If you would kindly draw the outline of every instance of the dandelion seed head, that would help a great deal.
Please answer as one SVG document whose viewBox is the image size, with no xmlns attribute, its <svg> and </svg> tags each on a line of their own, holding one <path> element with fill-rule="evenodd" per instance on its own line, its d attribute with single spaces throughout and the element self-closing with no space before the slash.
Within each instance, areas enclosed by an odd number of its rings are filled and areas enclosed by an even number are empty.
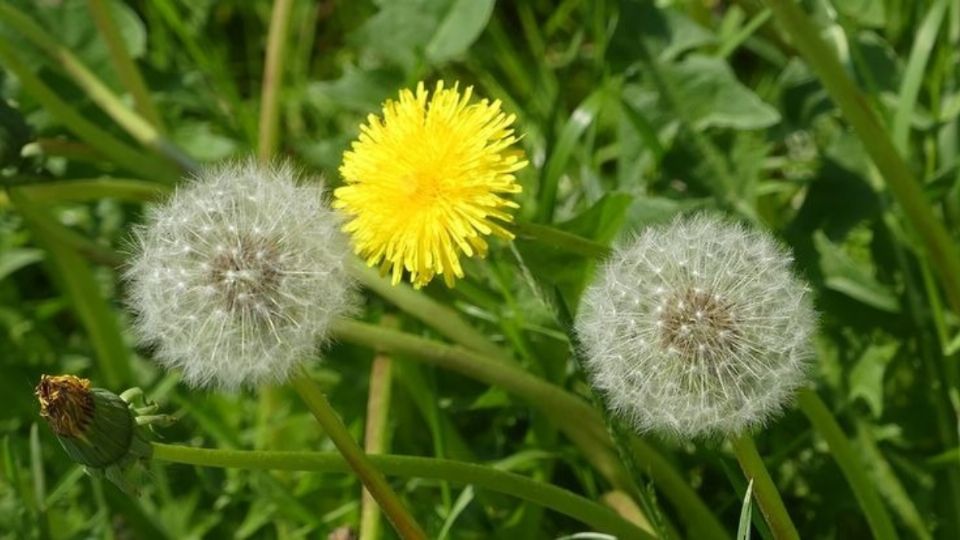
<svg viewBox="0 0 960 540">
<path fill-rule="evenodd" d="M 614 252 L 584 294 L 576 325 L 592 384 L 607 397 L 608 405 L 642 432 L 654 431 L 671 437 L 688 438 L 738 434 L 760 426 L 779 412 L 797 388 L 805 381 L 813 352 L 811 340 L 816 320 L 808 288 L 790 271 L 791 257 L 770 235 L 708 215 L 699 215 L 648 228 Z"/>
<path fill-rule="evenodd" d="M 528 165 L 521 151 L 513 148 L 518 139 L 511 126 L 516 118 L 503 112 L 499 101 L 472 101 L 472 86 L 461 93 L 457 86 L 446 88 L 441 80 L 431 95 L 421 81 L 415 92 L 402 90 L 397 101 L 389 100 L 383 105 L 382 116 L 370 115 L 358 139 L 344 155 L 340 172 L 347 185 L 335 190 L 334 207 L 344 212 L 349 218 L 344 230 L 352 236 L 355 251 L 371 266 L 380 265 L 382 271 L 392 273 L 392 283 L 398 284 L 406 271 L 415 287 L 421 287 L 440 274 L 448 286 L 464 276 L 459 256 L 484 256 L 489 248 L 484 237 L 491 234 L 510 239 L 513 235 L 499 223 L 512 221 L 510 210 L 518 206 L 505 195 L 521 192 L 513 173 Z"/>
<path fill-rule="evenodd" d="M 325 203 L 321 184 L 299 184 L 294 168 L 285 164 L 267 166 L 248 161 L 226 164 L 203 171 L 162 204 L 150 209 L 144 225 L 136 230 L 134 256 L 125 274 L 130 286 L 130 304 L 136 314 L 136 327 L 140 340 L 155 347 L 155 358 L 166 367 L 180 370 L 190 385 L 234 390 L 242 386 L 256 387 L 264 383 L 284 381 L 325 340 L 332 319 L 351 310 L 355 291 L 346 271 L 349 249 L 339 229 L 341 223 Z"/>
</svg>

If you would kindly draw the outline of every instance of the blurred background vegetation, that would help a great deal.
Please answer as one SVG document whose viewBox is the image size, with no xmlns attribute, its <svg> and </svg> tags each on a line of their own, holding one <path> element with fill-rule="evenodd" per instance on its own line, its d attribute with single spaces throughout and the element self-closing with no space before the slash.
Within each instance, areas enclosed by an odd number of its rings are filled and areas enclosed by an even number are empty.
<svg viewBox="0 0 960 540">
<path fill-rule="evenodd" d="M 520 221 L 547 224 L 604 244 L 683 211 L 714 207 L 775 231 L 795 252 L 797 270 L 812 283 L 822 320 L 814 382 L 845 431 L 903 538 L 960 538 L 960 475 L 957 317 L 946 307 L 931 264 L 880 176 L 818 80 L 760 0 L 514 0 L 292 0 L 277 108 L 277 151 L 334 186 L 342 152 L 383 100 L 420 81 L 459 81 L 514 111 L 531 166 L 521 172 Z M 158 431 L 158 440 L 224 448 L 330 449 L 309 414 L 288 390 L 230 395 L 189 391 L 134 347 L 118 275 L 131 225 L 139 221 L 145 202 L 158 196 L 181 176 L 183 165 L 263 153 L 260 110 L 272 2 L 244 0 L 5 0 L 0 12 L 0 346 L 0 538 L 317 538 L 358 521 L 360 484 L 352 476 L 236 471 L 153 464 L 137 499 L 81 472 L 40 421 L 32 391 L 41 373 L 75 373 L 116 392 L 138 385 L 180 421 Z M 808 0 L 802 4 L 877 113 L 955 241 L 959 231 L 960 0 Z M 388 427 L 390 452 L 488 462 L 599 499 L 612 488 L 545 417 L 503 390 L 400 357 L 396 360 Z M 586 396 L 586 385 L 569 358 L 569 344 L 544 292 L 557 290 L 574 307 L 595 260 L 521 236 L 516 242 L 496 244 L 487 260 L 468 263 L 467 278 L 453 290 L 434 283 L 424 293 L 451 307 L 532 373 Z M 868 538 L 872 531 L 829 451 L 801 413 L 792 410 L 757 436 L 758 444 L 803 538 Z M 452 538 L 554 538 L 587 529 L 576 521 L 505 496 L 436 481 L 409 479 L 395 483 L 433 536 Z M 649 438 L 734 536 L 745 486 L 734 457 L 720 441 L 681 444 Z M 339 343 L 313 369 L 358 439 L 364 429 L 372 350 Z M 404 331 L 444 338 L 372 292 L 361 317 L 374 322 L 389 314 Z M 110 15 L 148 90 L 139 97 L 95 15 Z M 680 537 L 695 537 L 683 509 L 664 498 L 656 482 L 638 479 Z M 136 109 L 154 130 L 145 130 L 122 111 Z M 45 43 L 16 14 L 24 15 L 55 43 Z M 122 110 L 110 109 L 109 93 L 122 95 Z M 102 87 L 77 74 L 84 65 Z M 770 536 L 758 519 L 755 535 Z"/>
</svg>

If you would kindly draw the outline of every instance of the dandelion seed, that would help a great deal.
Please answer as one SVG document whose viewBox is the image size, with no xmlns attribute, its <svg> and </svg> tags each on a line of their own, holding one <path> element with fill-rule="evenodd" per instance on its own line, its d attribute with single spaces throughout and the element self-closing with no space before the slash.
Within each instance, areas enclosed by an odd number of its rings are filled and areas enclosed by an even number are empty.
<svg viewBox="0 0 960 540">
<path fill-rule="evenodd" d="M 327 335 L 331 320 L 351 309 L 354 289 L 346 271 L 349 251 L 339 228 L 341 223 L 325 204 L 321 185 L 298 185 L 295 171 L 288 165 L 266 167 L 250 161 L 219 166 L 202 172 L 165 203 L 150 210 L 145 225 L 137 231 L 135 255 L 125 275 L 130 284 L 130 304 L 137 315 L 137 330 L 142 341 L 155 346 L 155 358 L 166 367 L 181 370 L 187 384 L 228 389 L 286 380 L 296 366 L 308 358 Z"/>
<path fill-rule="evenodd" d="M 791 258 L 770 235 L 703 215 L 644 230 L 637 238 L 616 250 L 584 295 L 576 326 L 593 384 L 607 396 L 610 407 L 633 423 L 639 432 L 652 431 L 685 438 L 715 435 L 734 435 L 761 425 L 778 411 L 804 381 L 812 354 L 811 338 L 816 324 L 808 289 L 790 271 Z M 654 264 L 646 257 L 662 248 Z"/>
<path fill-rule="evenodd" d="M 512 240 L 513 235 L 496 221 L 509 222 L 513 218 L 508 211 L 518 205 L 502 196 L 521 192 L 513 174 L 527 165 L 521 151 L 512 149 L 518 138 L 510 127 L 516 118 L 501 111 L 501 102 L 482 100 L 471 104 L 472 86 L 461 94 L 456 85 L 450 90 L 440 81 L 431 96 L 421 82 L 415 92 L 402 90 L 398 101 L 389 100 L 383 106 L 382 117 L 369 116 L 359 138 L 345 154 L 340 171 L 347 185 L 336 190 L 334 206 L 350 216 L 344 230 L 352 235 L 355 251 L 371 266 L 379 264 L 383 273 L 391 272 L 393 285 L 399 283 L 406 269 L 414 286 L 421 287 L 439 273 L 449 287 L 464 275 L 459 259 L 460 254 L 484 256 L 489 248 L 484 237 L 491 234 Z"/>
</svg>

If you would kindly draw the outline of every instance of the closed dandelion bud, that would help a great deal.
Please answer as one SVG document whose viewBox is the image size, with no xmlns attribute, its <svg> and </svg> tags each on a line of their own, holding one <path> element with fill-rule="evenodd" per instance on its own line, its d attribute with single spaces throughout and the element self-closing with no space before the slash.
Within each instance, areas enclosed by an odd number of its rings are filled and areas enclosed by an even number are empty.
<svg viewBox="0 0 960 540">
<path fill-rule="evenodd" d="M 121 466 L 135 459 L 149 457 L 150 447 L 140 435 L 135 417 L 127 402 L 111 392 L 100 388 L 92 388 L 89 380 L 70 375 L 53 376 L 43 375 L 36 389 L 36 395 L 40 404 L 40 414 L 48 423 L 69 456 L 75 461 L 93 469 L 106 469 L 113 466 Z"/>
<path fill-rule="evenodd" d="M 181 370 L 185 381 L 192 385 L 230 390 L 285 380 L 298 365 L 313 354 L 319 343 L 327 337 L 331 321 L 351 309 L 354 291 L 346 270 L 349 250 L 339 231 L 340 223 L 325 202 L 321 184 L 299 184 L 294 170 L 288 165 L 265 166 L 249 161 L 218 166 L 201 172 L 163 204 L 151 209 L 143 227 L 137 231 L 136 253 L 125 275 L 130 285 L 130 303 L 137 315 L 136 325 L 141 341 L 154 346 L 156 360 L 166 367 Z"/>
<path fill-rule="evenodd" d="M 606 396 L 608 405 L 642 432 L 650 431 L 686 438 L 716 435 L 735 435 L 759 426 L 781 410 L 797 388 L 804 383 L 812 353 L 812 335 L 816 327 L 809 289 L 791 273 L 791 256 L 768 234 L 706 215 L 677 219 L 668 225 L 651 227 L 615 251 L 584 294 L 576 325 L 592 384 Z"/>
</svg>

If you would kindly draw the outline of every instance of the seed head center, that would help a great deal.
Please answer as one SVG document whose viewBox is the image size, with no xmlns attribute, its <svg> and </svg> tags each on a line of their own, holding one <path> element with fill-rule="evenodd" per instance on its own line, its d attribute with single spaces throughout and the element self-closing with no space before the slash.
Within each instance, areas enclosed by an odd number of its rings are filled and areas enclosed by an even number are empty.
<svg viewBox="0 0 960 540">
<path fill-rule="evenodd" d="M 660 342 L 665 348 L 678 352 L 682 357 L 691 360 L 702 360 L 714 361 L 719 360 L 732 351 L 739 332 L 736 318 L 731 305 L 720 297 L 708 291 L 691 288 L 666 300 L 661 311 L 660 320 Z"/>
<path fill-rule="evenodd" d="M 209 280 L 214 289 L 218 291 L 224 302 L 224 309 L 231 313 L 239 311 L 250 312 L 254 315 L 268 311 L 271 303 L 277 300 L 276 296 L 281 276 L 279 256 L 276 243 L 270 239 L 247 236 L 241 236 L 234 246 L 216 254 L 210 265 Z"/>
</svg>

